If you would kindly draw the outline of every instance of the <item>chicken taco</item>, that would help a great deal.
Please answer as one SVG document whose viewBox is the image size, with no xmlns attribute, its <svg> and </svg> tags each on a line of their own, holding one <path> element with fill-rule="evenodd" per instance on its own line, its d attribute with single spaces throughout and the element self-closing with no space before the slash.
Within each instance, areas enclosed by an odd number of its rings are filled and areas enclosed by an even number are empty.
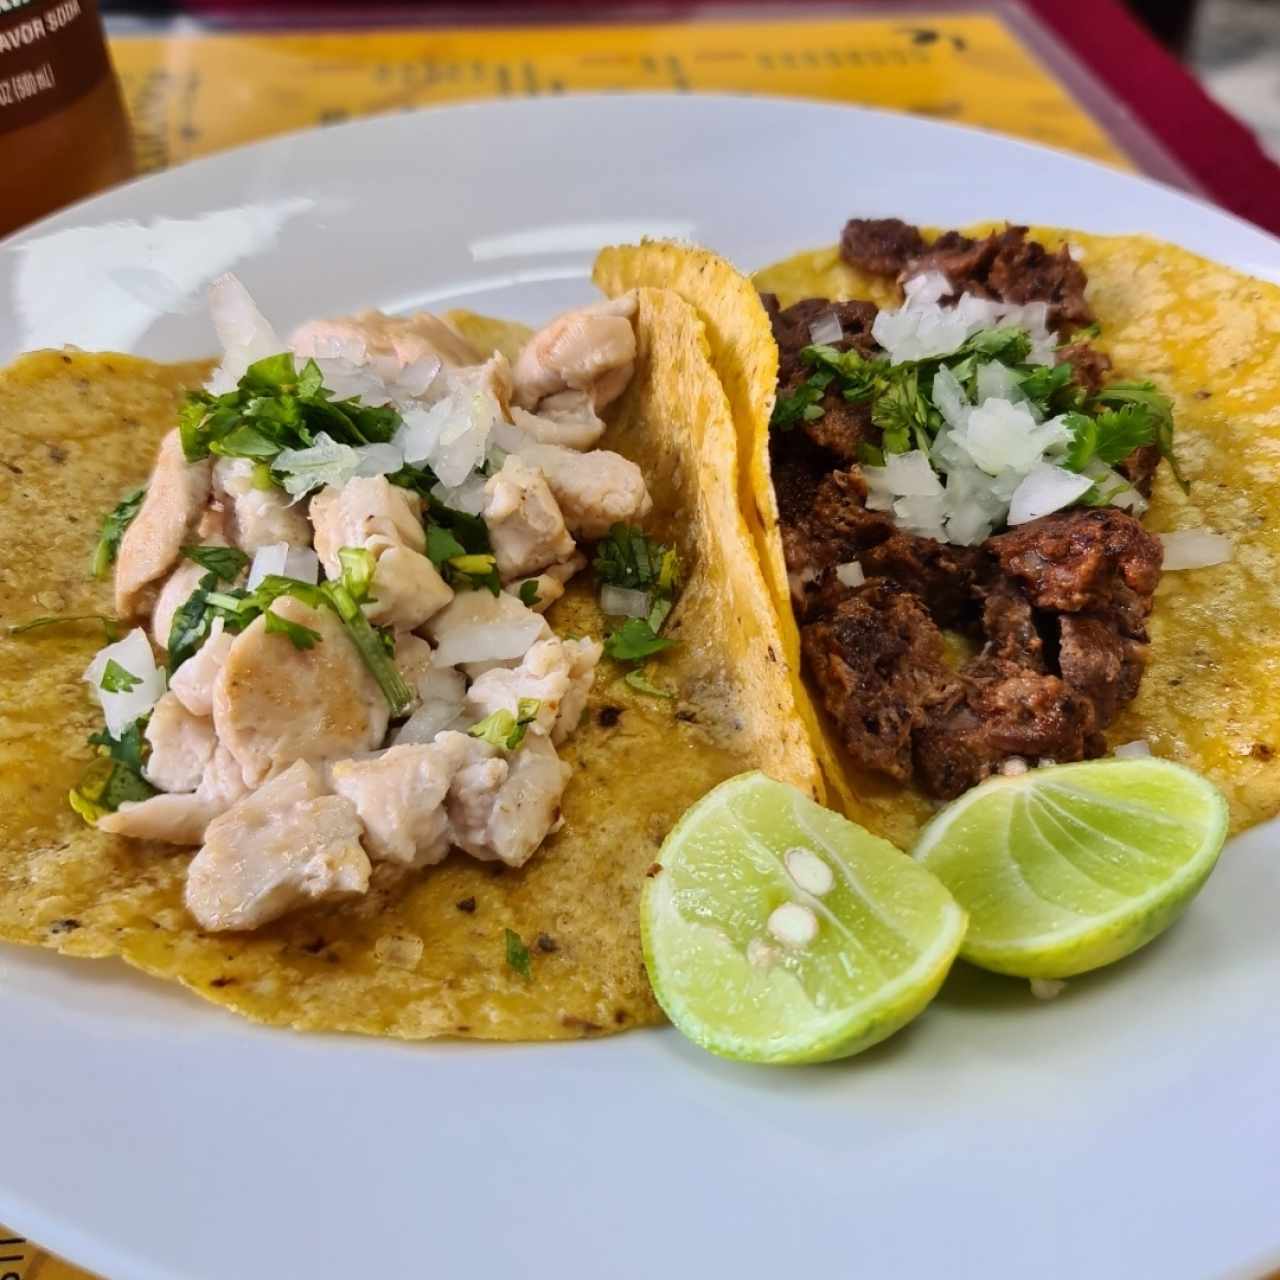
<svg viewBox="0 0 1280 1280">
<path fill-rule="evenodd" d="M 747 278 L 714 254 L 662 242 L 604 251 L 596 280 L 612 296 L 642 285 L 674 288 L 703 315 L 746 459 L 741 496 L 782 621 L 786 654 L 832 797 L 846 812 L 906 847 L 935 807 L 990 775 L 1118 753 L 1155 753 L 1202 771 L 1228 795 L 1235 830 L 1280 812 L 1280 701 L 1265 674 L 1280 662 L 1280 538 L 1270 517 L 1280 430 L 1280 289 L 1151 239 L 1003 226 L 932 234 L 897 219 L 850 220 L 837 247 L 799 254 Z"/>
<path fill-rule="evenodd" d="M 820 796 L 821 775 L 796 713 L 774 611 L 737 502 L 734 424 L 696 313 L 673 292 L 643 288 L 557 318 L 539 332 L 474 315 L 388 317 L 376 312 L 311 323 L 281 341 L 238 280 L 225 276 L 211 291 L 221 362 L 164 366 L 125 356 L 44 350 L 0 373 L 0 504 L 8 565 L 0 585 L 0 672 L 5 728 L 0 755 L 0 938 L 89 957 L 116 956 L 262 1022 L 409 1037 L 565 1038 L 658 1020 L 644 972 L 635 905 L 656 850 L 679 814 L 720 780 L 754 767 Z"/>
</svg>

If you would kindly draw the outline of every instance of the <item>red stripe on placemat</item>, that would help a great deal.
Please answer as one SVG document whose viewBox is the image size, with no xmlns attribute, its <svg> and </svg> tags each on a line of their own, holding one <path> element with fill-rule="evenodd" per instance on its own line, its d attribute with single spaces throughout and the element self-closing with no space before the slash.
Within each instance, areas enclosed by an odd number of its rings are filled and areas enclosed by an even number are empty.
<svg viewBox="0 0 1280 1280">
<path fill-rule="evenodd" d="M 1280 168 L 1267 156 L 1250 130 L 1214 102 L 1179 62 L 1161 47 L 1128 12 L 1112 0 L 1024 0 L 1028 8 L 1076 54 L 1223 207 L 1280 235 Z"/>
</svg>

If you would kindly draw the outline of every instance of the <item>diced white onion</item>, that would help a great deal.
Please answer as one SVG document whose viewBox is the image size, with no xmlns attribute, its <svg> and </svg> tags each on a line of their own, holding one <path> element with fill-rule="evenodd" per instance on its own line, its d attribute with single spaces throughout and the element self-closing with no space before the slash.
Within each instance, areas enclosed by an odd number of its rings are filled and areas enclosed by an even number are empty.
<svg viewBox="0 0 1280 1280">
<path fill-rule="evenodd" d="M 451 488 L 440 484 L 433 486 L 430 494 L 449 508 L 471 515 L 481 515 L 487 501 L 485 476 L 476 474 L 471 476 L 459 485 Z"/>
<path fill-rule="evenodd" d="M 373 443 L 354 447 L 357 458 L 355 475 L 359 477 L 371 477 L 390 474 L 399 471 L 404 465 L 403 453 L 391 443 Z"/>
<path fill-rule="evenodd" d="M 217 278 L 210 287 L 208 296 L 211 316 L 219 340 L 224 350 L 223 360 L 206 385 L 215 394 L 223 394 L 233 390 L 250 365 L 257 361 L 284 351 L 285 346 L 261 312 L 243 283 L 233 274 L 227 273 Z"/>
<path fill-rule="evenodd" d="M 393 740 L 395 744 L 414 743 L 424 744 L 432 742 L 439 732 L 452 726 L 462 713 L 467 682 L 461 673 L 451 668 L 437 666 L 433 657 L 433 663 L 417 681 L 417 691 L 422 698 L 422 703 L 396 733 Z"/>
<path fill-rule="evenodd" d="M 1144 740 L 1136 740 L 1116 747 L 1112 754 L 1117 758 L 1141 758 L 1150 757 L 1152 753 L 1149 744 Z"/>
<path fill-rule="evenodd" d="M 267 576 L 284 574 L 289 552 L 289 543 L 281 542 L 260 547 L 255 553 L 250 569 L 246 585 L 248 590 L 253 591 Z"/>
<path fill-rule="evenodd" d="M 835 576 L 842 585 L 852 588 L 863 585 L 867 579 L 860 563 L 856 560 L 838 564 L 835 570 Z"/>
<path fill-rule="evenodd" d="M 449 393 L 428 408 L 407 405 L 402 411 L 403 422 L 392 442 L 401 449 L 407 462 L 429 464 L 445 487 L 456 487 L 483 464 L 491 432 L 502 416 L 500 406 L 492 393 L 465 376 L 458 377 Z"/>
<path fill-rule="evenodd" d="M 312 548 L 303 546 L 289 546 L 283 576 L 314 585 L 319 582 L 320 572 L 320 563 L 318 555 Z"/>
<path fill-rule="evenodd" d="M 1089 478 L 1060 467 L 1039 464 L 1022 481 L 1012 495 L 1008 516 L 1008 525 L 1013 526 L 1023 524 L 1068 506 L 1074 502 L 1092 487 Z"/>
<path fill-rule="evenodd" d="M 122 639 L 101 649 L 88 666 L 83 677 L 90 685 L 102 708 L 107 728 L 113 737 L 118 737 L 141 716 L 149 712 L 165 691 L 165 675 L 157 666 L 145 630 L 136 627 Z M 127 691 L 109 692 L 101 688 L 101 679 L 110 660 L 140 682 Z"/>
<path fill-rule="evenodd" d="M 829 310 L 818 316 L 809 326 L 809 334 L 811 342 L 815 345 L 833 345 L 841 341 L 844 336 L 843 326 L 835 312 Z"/>
<path fill-rule="evenodd" d="M 1233 544 L 1228 537 L 1203 529 L 1194 529 L 1159 534 L 1164 550 L 1163 569 L 1176 570 L 1201 568 L 1228 562 L 1233 558 Z"/>
<path fill-rule="evenodd" d="M 608 616 L 621 616 L 633 618 L 645 617 L 649 613 L 650 603 L 649 593 L 640 590 L 623 588 L 615 585 L 604 585 L 600 595 L 601 610 Z"/>
</svg>

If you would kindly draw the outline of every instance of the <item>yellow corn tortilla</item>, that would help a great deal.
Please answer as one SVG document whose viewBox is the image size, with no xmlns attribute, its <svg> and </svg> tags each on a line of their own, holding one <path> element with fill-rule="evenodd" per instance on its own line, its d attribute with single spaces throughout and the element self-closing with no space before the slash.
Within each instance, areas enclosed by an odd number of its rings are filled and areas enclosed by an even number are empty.
<svg viewBox="0 0 1280 1280">
<path fill-rule="evenodd" d="M 1280 489 L 1280 289 L 1146 236 L 1107 236 L 1033 227 L 1030 235 L 1053 249 L 1065 240 L 1076 247 L 1089 278 L 1088 298 L 1103 328 L 1096 345 L 1112 356 L 1115 378 L 1149 377 L 1174 400 L 1178 455 L 1193 486 L 1185 496 L 1161 466 L 1145 525 L 1154 532 L 1205 528 L 1231 537 L 1235 558 L 1226 565 L 1164 573 L 1150 625 L 1152 654 L 1138 696 L 1106 733 L 1111 746 L 1144 738 L 1156 754 L 1182 762 L 1210 777 L 1227 794 L 1236 831 L 1280 813 L 1280 528 L 1274 509 Z M 758 386 L 745 396 L 738 371 L 746 362 L 762 366 L 773 343 L 768 319 L 754 291 L 744 292 L 734 268 L 699 251 L 646 245 L 610 252 L 601 284 L 610 293 L 641 284 L 665 285 L 681 293 L 708 321 L 709 333 L 730 335 L 728 351 L 711 350 L 735 408 L 741 450 L 751 458 L 752 500 L 764 517 L 757 530 L 759 553 L 782 617 L 788 655 L 794 654 L 794 627 L 768 470 L 768 423 L 774 396 Z M 817 726 L 815 744 L 834 803 L 854 818 L 906 847 L 935 807 L 924 795 L 853 769 L 802 678 L 796 692 L 806 723 Z M 756 272 L 751 282 L 758 290 L 776 293 L 784 307 L 806 297 L 857 298 L 895 306 L 896 286 L 847 266 L 832 247 L 802 253 Z M 975 237 L 992 230 L 992 224 L 970 230 Z"/>
<path fill-rule="evenodd" d="M 263 1023 L 418 1038 L 446 1035 L 504 1040 L 570 1038 L 660 1021 L 643 969 L 638 929 L 638 895 L 664 835 L 688 805 L 725 777 L 755 767 L 816 794 L 820 786 L 816 762 L 798 721 L 770 600 L 737 506 L 735 433 L 695 313 L 673 294 L 644 289 L 639 296 L 637 376 L 615 407 L 604 444 L 639 462 L 656 503 L 645 528 L 678 544 L 689 576 L 668 625 L 679 644 L 650 663 L 649 678 L 677 694 L 670 702 L 640 695 L 622 681 L 623 669 L 603 659 L 583 723 L 563 752 L 575 769 L 564 800 L 564 825 L 520 871 L 486 866 L 456 854 L 438 868 L 409 874 L 379 865 L 367 898 L 298 913 L 252 934 L 204 935 L 185 912 L 180 898 L 190 850 L 113 838 L 82 825 L 65 799 L 91 754 L 84 740 L 99 718 L 79 677 L 103 636 L 91 623 L 0 639 L 0 940 L 49 946 L 75 956 L 115 956 Z M 0 624 L 46 614 L 110 611 L 110 589 L 85 576 L 100 517 L 130 488 L 145 481 L 158 440 L 172 424 L 182 388 L 204 378 L 205 365 L 165 366 L 120 356 L 43 352 L 24 357 L 0 376 Z M 605 627 L 586 574 L 549 615 L 559 633 L 603 635 Z M 524 978 L 507 964 L 508 928 L 530 949 L 531 977 Z M 465 317 L 460 330 L 491 348 L 501 323 Z"/>
</svg>

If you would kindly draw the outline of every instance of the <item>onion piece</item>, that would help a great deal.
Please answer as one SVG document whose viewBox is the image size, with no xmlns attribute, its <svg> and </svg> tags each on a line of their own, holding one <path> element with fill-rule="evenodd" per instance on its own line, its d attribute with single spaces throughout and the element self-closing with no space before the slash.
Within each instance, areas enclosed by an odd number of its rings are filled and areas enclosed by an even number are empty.
<svg viewBox="0 0 1280 1280">
<path fill-rule="evenodd" d="M 485 589 L 458 593 L 447 607 L 428 621 L 427 628 L 437 647 L 432 664 L 442 667 L 521 658 L 535 642 L 552 634 L 543 617 L 529 609 L 516 597 L 504 592 L 495 597 Z"/>
<path fill-rule="evenodd" d="M 839 565 L 835 568 L 835 576 L 842 585 L 852 588 L 863 585 L 866 580 L 865 574 L 860 564 L 856 559 Z"/>
<path fill-rule="evenodd" d="M 254 555 L 246 585 L 248 590 L 254 590 L 268 575 L 278 575 L 313 584 L 318 583 L 320 567 L 317 554 L 310 547 L 296 547 L 284 542 L 262 546 Z"/>
<path fill-rule="evenodd" d="M 1136 740 L 1116 747 L 1112 753 L 1115 758 L 1126 759 L 1146 758 L 1152 755 L 1149 744 L 1144 740 Z"/>
<path fill-rule="evenodd" d="M 90 685 L 103 710 L 107 728 L 113 737 L 119 738 L 138 718 L 148 713 L 164 693 L 166 686 L 164 674 L 157 666 L 145 630 L 136 627 L 120 641 L 106 646 L 97 653 L 85 671 L 84 678 Z M 126 691 L 110 692 L 101 688 L 101 680 L 110 660 L 139 682 Z"/>
<path fill-rule="evenodd" d="M 224 352 L 223 360 L 205 385 L 214 395 L 233 391 L 251 364 L 285 350 L 285 346 L 256 305 L 248 290 L 234 274 L 226 273 L 213 281 L 208 294 L 211 318 Z"/>
<path fill-rule="evenodd" d="M 834 311 L 828 310 L 817 317 L 809 324 L 809 334 L 812 345 L 832 345 L 843 340 L 844 335 L 843 326 Z"/>
<path fill-rule="evenodd" d="M 650 597 L 648 592 L 635 589 L 629 589 L 607 584 L 602 587 L 600 597 L 601 609 L 606 615 L 638 618 L 647 616 L 650 608 Z"/>
<path fill-rule="evenodd" d="M 1092 487 L 1092 481 L 1086 476 L 1058 467 L 1039 463 L 1026 476 L 1014 491 L 1011 499 L 1007 522 L 1011 527 L 1025 523 L 1069 506 Z"/>
<path fill-rule="evenodd" d="M 1159 534 L 1164 550 L 1163 569 L 1176 570 L 1201 568 L 1228 562 L 1233 558 L 1233 544 L 1228 537 L 1203 529 L 1193 529 Z"/>
</svg>

